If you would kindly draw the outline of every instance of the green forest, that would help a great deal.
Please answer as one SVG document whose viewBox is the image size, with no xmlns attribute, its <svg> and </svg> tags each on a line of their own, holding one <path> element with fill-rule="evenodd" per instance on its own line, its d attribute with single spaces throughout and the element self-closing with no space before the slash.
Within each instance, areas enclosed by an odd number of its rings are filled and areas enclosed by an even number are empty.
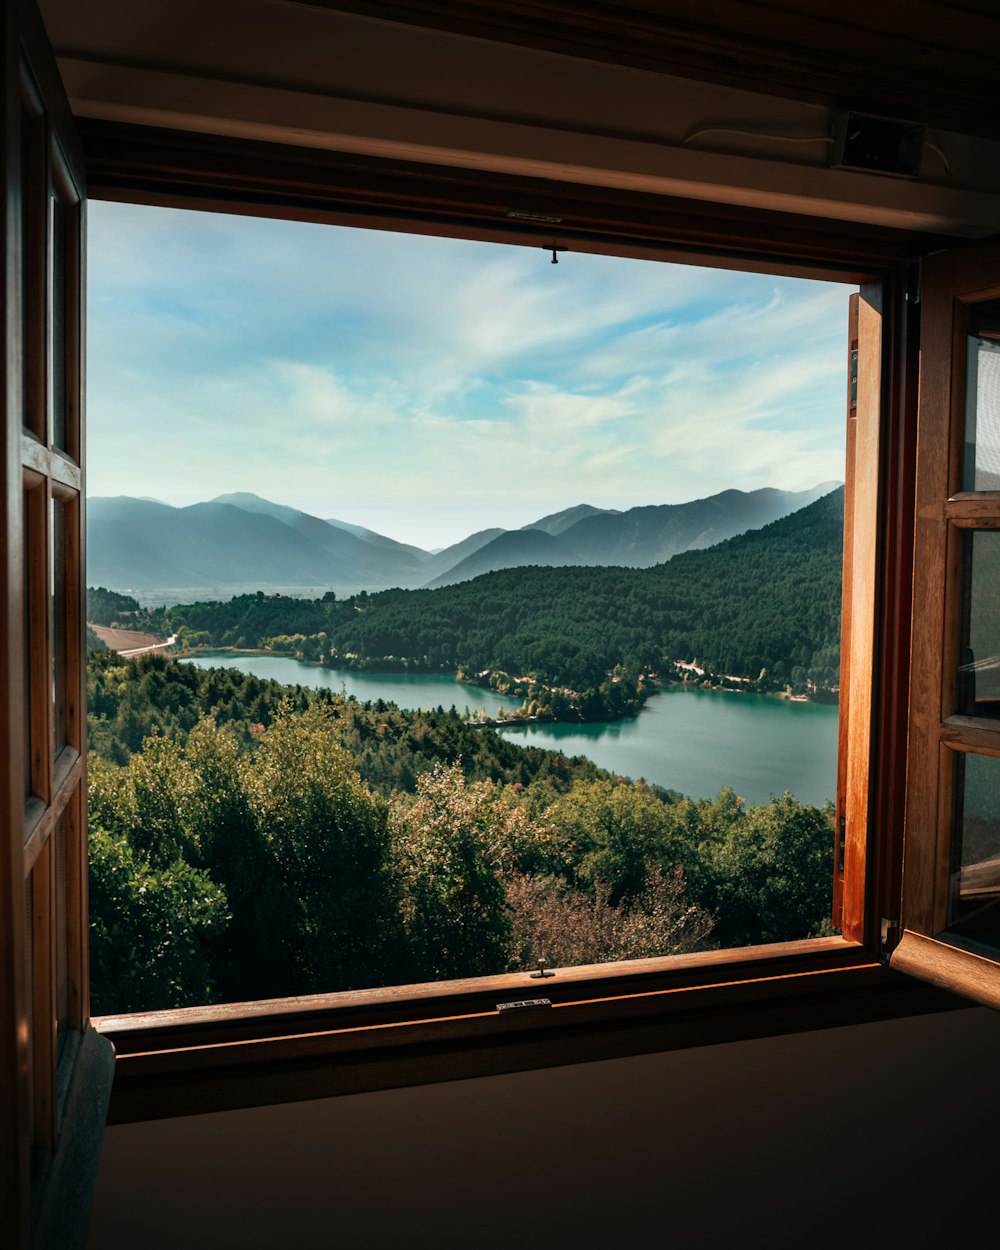
<svg viewBox="0 0 1000 1250">
<path fill-rule="evenodd" d="M 149 628 L 165 637 L 176 632 L 181 647 L 269 648 L 333 667 L 393 671 L 448 671 L 523 698 L 527 714 L 565 720 L 614 719 L 634 714 L 659 682 L 678 678 L 831 697 L 838 685 L 843 499 L 842 488 L 790 516 L 707 549 L 683 553 L 648 570 L 613 567 L 515 568 L 434 590 L 392 590 L 338 600 L 332 592 L 314 601 L 255 593 L 220 602 L 188 604 L 156 609 L 145 616 Z M 677 662 L 697 664 L 704 674 L 676 669 Z"/>
<path fill-rule="evenodd" d="M 604 772 L 585 759 L 513 745 L 488 728 L 473 728 L 454 711 L 414 712 L 262 680 L 230 670 L 202 670 L 158 655 L 129 660 L 97 651 L 88 660 L 90 758 L 91 944 L 93 1010 L 103 1014 L 495 973 L 534 965 L 540 957 L 561 966 L 789 939 L 829 932 L 833 840 L 830 811 L 805 806 L 787 794 L 751 807 L 726 788 L 712 801 L 697 801 Z"/>
</svg>

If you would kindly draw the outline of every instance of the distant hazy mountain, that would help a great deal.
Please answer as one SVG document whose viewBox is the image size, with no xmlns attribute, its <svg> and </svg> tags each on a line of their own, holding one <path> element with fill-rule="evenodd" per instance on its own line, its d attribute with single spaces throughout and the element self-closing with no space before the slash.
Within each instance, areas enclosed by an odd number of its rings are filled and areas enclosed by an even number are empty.
<svg viewBox="0 0 1000 1250">
<path fill-rule="evenodd" d="M 407 552 L 416 557 L 421 561 L 427 558 L 428 553 L 417 547 L 408 544 L 404 544 L 364 527 L 352 524 L 332 518 L 325 518 L 325 524 L 345 531 L 382 549 Z"/>
<path fill-rule="evenodd" d="M 567 547 L 559 539 L 540 530 L 526 529 L 515 531 L 501 531 L 500 535 L 426 584 L 427 589 L 431 589 L 468 580 L 487 572 L 530 565 L 547 566 L 587 563 L 576 558 L 567 558 Z"/>
<path fill-rule="evenodd" d="M 154 589 L 164 586 L 206 586 L 236 584 L 254 578 L 262 584 L 318 584 L 310 578 L 315 567 L 323 567 L 330 576 L 343 576 L 347 571 L 307 536 L 301 535 L 279 519 L 220 503 L 201 503 L 183 509 L 125 497 L 90 499 L 88 509 L 88 582 L 118 589 Z"/>
<path fill-rule="evenodd" d="M 426 561 L 426 553 L 417 548 L 403 544 L 369 530 L 340 522 L 323 520 L 297 509 L 272 503 L 252 493 L 238 492 L 218 497 L 211 502 L 231 504 L 243 510 L 272 516 L 280 520 L 327 551 L 350 572 L 352 581 L 360 578 L 360 584 L 396 585 L 412 581 Z"/>
<path fill-rule="evenodd" d="M 596 515 L 621 515 L 617 510 L 600 509 L 587 504 L 581 504 L 554 514 L 549 515 L 521 528 L 525 529 L 541 530 L 556 537 L 584 518 Z"/>
<path fill-rule="evenodd" d="M 711 497 L 682 504 L 638 507 L 622 512 L 602 511 L 585 505 L 555 515 L 522 530 L 505 533 L 427 583 L 430 588 L 467 580 L 487 572 L 525 565 L 616 565 L 628 567 L 651 567 L 683 551 L 708 547 L 748 530 L 760 528 L 809 504 L 836 487 L 837 483 L 825 483 L 805 492 L 788 492 L 766 487 L 752 492 L 728 490 Z M 563 527 L 562 520 L 580 514 Z"/>
<path fill-rule="evenodd" d="M 325 520 L 246 492 L 228 494 L 181 509 L 154 500 L 119 497 L 88 500 L 88 584 L 151 595 L 166 589 L 223 597 L 249 589 L 311 591 L 327 587 L 339 592 L 443 585 L 467 580 L 485 572 L 527 565 L 617 565 L 647 568 L 681 551 L 708 546 L 796 511 L 834 487 L 832 482 L 803 493 L 765 489 L 747 493 L 733 490 L 685 504 L 634 508 L 620 513 L 583 504 L 545 517 L 519 530 L 486 529 L 434 554 L 347 522 Z"/>
<path fill-rule="evenodd" d="M 388 539 L 368 541 L 307 514 L 249 495 L 240 494 L 182 508 L 126 497 L 89 499 L 88 507 L 88 584 L 146 592 L 171 587 L 224 591 L 238 587 L 368 587 L 408 584 L 423 577 L 424 554 Z"/>
<path fill-rule="evenodd" d="M 431 556 L 425 570 L 426 578 L 433 578 L 446 572 L 466 558 L 495 539 L 507 533 L 503 528 L 490 528 L 473 534 L 457 543 L 438 551 Z"/>
</svg>

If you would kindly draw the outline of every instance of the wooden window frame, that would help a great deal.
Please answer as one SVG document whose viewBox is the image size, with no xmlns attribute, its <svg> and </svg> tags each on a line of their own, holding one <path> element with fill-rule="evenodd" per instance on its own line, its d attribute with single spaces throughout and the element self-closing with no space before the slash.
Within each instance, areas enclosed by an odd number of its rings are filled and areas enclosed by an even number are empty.
<svg viewBox="0 0 1000 1250">
<path fill-rule="evenodd" d="M 965 415 L 966 348 L 969 308 L 980 301 L 1000 298 L 1000 241 L 993 240 L 933 256 L 926 262 L 923 286 L 923 322 L 918 439 L 914 602 L 920 606 L 914 621 L 906 837 L 904 849 L 902 932 L 891 958 L 893 967 L 934 984 L 956 989 L 978 1002 L 1000 1008 L 1000 954 L 947 931 L 952 837 L 953 763 L 956 750 L 1000 758 L 1000 721 L 957 713 L 958 611 L 962 559 L 961 536 L 966 531 L 1000 530 L 1000 491 L 963 491 L 962 464 Z"/>
<path fill-rule="evenodd" d="M 541 997 L 542 983 L 524 974 L 103 1018 L 95 1023 L 118 1053 L 110 1121 L 117 1122 L 315 1097 L 725 1041 L 960 1006 L 960 1001 L 889 970 L 882 936 L 898 922 L 901 806 L 905 773 L 916 375 L 916 308 L 909 289 L 914 255 L 942 246 L 939 238 L 591 187 L 316 152 L 105 123 L 83 125 L 90 196 L 124 201 L 544 245 L 813 277 L 839 277 L 862 285 L 850 319 L 861 362 L 850 425 L 843 645 L 850 653 L 850 679 L 842 710 L 837 819 L 843 818 L 834 897 L 843 937 L 563 970 L 543 984 L 550 1008 L 497 1013 L 497 1003 Z M 560 219 L 542 227 L 522 212 Z"/>
<path fill-rule="evenodd" d="M 4 1212 L 4 1233 L 13 1247 L 58 1245 L 66 1229 L 55 1224 L 80 1212 L 89 1168 L 80 1158 L 99 1135 L 111 1079 L 112 1048 L 89 1027 L 87 944 L 85 597 L 84 565 L 83 366 L 85 195 L 82 151 L 40 19 L 27 0 L 4 5 L 0 39 L 0 61 L 3 65 L 4 194 L 0 217 L 3 239 L 3 440 L 0 453 L 5 489 L 1 517 L 0 593 L 6 610 L 0 655 L 0 960 L 0 1081 L 5 1097 L 4 1129 L 0 1136 L 0 1207 Z"/>
</svg>

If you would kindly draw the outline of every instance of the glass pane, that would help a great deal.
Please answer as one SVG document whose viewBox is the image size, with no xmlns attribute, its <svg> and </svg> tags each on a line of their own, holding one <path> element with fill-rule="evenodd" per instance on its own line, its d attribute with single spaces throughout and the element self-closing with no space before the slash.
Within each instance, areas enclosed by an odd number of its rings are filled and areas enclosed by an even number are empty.
<svg viewBox="0 0 1000 1250">
<path fill-rule="evenodd" d="M 992 300 L 971 307 L 968 346 L 963 478 L 963 489 L 967 491 L 1000 491 L 1000 300 Z"/>
<path fill-rule="evenodd" d="M 961 611 L 962 631 L 960 641 L 958 683 L 958 710 L 965 715 L 1000 717 L 1000 531 L 974 530 L 963 535 L 963 575 Z"/>
<path fill-rule="evenodd" d="M 45 397 L 44 374 L 44 215 L 45 211 L 42 148 L 44 141 L 44 124 L 41 118 L 22 108 L 21 119 L 21 174 L 23 190 L 21 210 L 21 242 L 22 268 L 21 310 L 23 321 L 22 339 L 24 392 L 23 424 L 42 441 L 45 437 L 44 402 Z"/>
<path fill-rule="evenodd" d="M 55 948 L 55 1003 L 57 1028 L 60 1041 L 64 1040 L 69 1021 L 68 933 L 69 929 L 68 840 L 70 832 L 65 811 L 57 824 L 52 836 L 55 860 L 55 887 L 53 928 Z"/>
<path fill-rule="evenodd" d="M 950 926 L 955 932 L 995 947 L 1000 947 L 1000 759 L 968 753 L 957 753 L 955 767 L 955 791 L 952 888 Z"/>
<path fill-rule="evenodd" d="M 52 231 L 50 324 L 52 443 L 61 448 L 67 447 L 67 427 L 66 412 L 67 390 L 66 382 L 67 282 L 67 213 L 64 205 L 57 195 L 52 200 Z"/>
<path fill-rule="evenodd" d="M 66 593 L 67 566 L 66 559 L 66 504 L 54 498 L 52 505 L 50 533 L 51 537 L 50 590 L 52 653 L 52 673 L 54 712 L 54 754 L 58 755 L 67 742 L 66 723 L 66 701 L 68 681 L 67 664 Z"/>
<path fill-rule="evenodd" d="M 24 763 L 24 796 L 26 800 L 33 794 L 32 767 L 32 722 L 31 718 L 32 690 L 30 652 L 30 639 L 31 551 L 30 532 L 31 510 L 31 493 L 24 490 L 22 502 L 23 535 L 22 542 L 23 588 L 23 631 L 24 645 L 22 650 L 23 666 L 22 678 L 23 682 L 22 710 L 24 741 L 23 759 Z"/>
</svg>

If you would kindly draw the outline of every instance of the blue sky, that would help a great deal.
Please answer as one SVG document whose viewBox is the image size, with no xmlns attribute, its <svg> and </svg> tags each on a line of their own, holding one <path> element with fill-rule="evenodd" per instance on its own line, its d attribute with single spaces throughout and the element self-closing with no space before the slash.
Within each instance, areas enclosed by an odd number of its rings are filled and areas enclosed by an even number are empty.
<svg viewBox="0 0 1000 1250">
<path fill-rule="evenodd" d="M 847 286 L 566 252 L 555 267 L 540 249 L 90 201 L 88 254 L 88 493 L 151 496 L 179 506 L 244 489 L 321 516 L 339 518 L 430 549 L 488 526 L 516 527 L 579 502 L 615 508 L 689 500 L 732 487 L 801 489 L 843 477 Z"/>
</svg>

